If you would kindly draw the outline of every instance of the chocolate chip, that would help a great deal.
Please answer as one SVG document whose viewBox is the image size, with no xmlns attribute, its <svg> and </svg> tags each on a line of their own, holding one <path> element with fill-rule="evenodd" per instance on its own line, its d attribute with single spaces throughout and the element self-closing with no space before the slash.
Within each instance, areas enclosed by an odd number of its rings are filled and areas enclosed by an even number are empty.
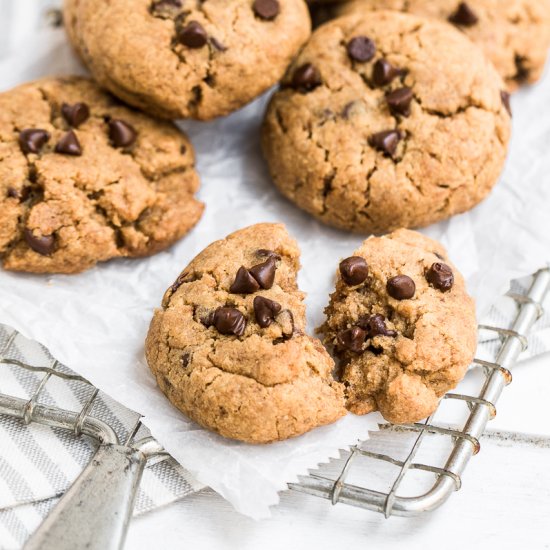
<svg viewBox="0 0 550 550">
<path fill-rule="evenodd" d="M 19 202 L 24 202 L 29 196 L 32 189 L 28 186 L 19 189 L 9 186 L 7 189 L 7 198 L 15 198 L 19 200 Z"/>
<path fill-rule="evenodd" d="M 391 157 L 395 154 L 398 144 L 401 138 L 400 133 L 396 130 L 389 130 L 373 134 L 370 136 L 368 141 L 371 146 L 387 155 Z"/>
<path fill-rule="evenodd" d="M 276 262 L 275 258 L 271 257 L 264 262 L 253 267 L 249 269 L 249 272 L 259 284 L 263 289 L 270 289 L 273 285 L 275 276 L 276 268 Z"/>
<path fill-rule="evenodd" d="M 407 87 L 402 87 L 386 94 L 386 101 L 390 109 L 393 114 L 399 114 L 408 117 L 410 114 L 410 105 L 413 98 L 413 93 L 411 88 Z"/>
<path fill-rule="evenodd" d="M 177 38 L 179 42 L 188 47 L 196 49 L 201 48 L 206 45 L 208 37 L 206 31 L 200 23 L 196 21 L 191 21 L 178 32 Z"/>
<path fill-rule="evenodd" d="M 368 275 L 368 266 L 364 258 L 357 256 L 352 256 L 341 261 L 339 265 L 339 270 L 343 280 L 348 285 L 353 286 L 358 285 L 364 282 Z"/>
<path fill-rule="evenodd" d="M 20 132 L 19 137 L 19 144 L 22 152 L 26 154 L 33 153 L 39 153 L 41 149 L 50 139 L 50 134 L 46 130 L 40 129 L 25 129 Z"/>
<path fill-rule="evenodd" d="M 244 333 L 246 326 L 246 318 L 238 309 L 230 307 L 219 307 L 215 312 L 213 318 L 213 324 L 220 334 L 242 336 Z"/>
<path fill-rule="evenodd" d="M 256 280 L 249 272 L 244 266 L 241 266 L 237 272 L 236 276 L 234 281 L 230 287 L 230 292 L 237 294 L 250 294 L 255 292 L 259 290 L 260 286 Z"/>
<path fill-rule="evenodd" d="M 303 94 L 311 91 L 320 85 L 322 82 L 320 73 L 314 65 L 310 63 L 307 63 L 297 68 L 294 73 L 292 79 L 292 87 L 297 90 L 301 91 Z"/>
<path fill-rule="evenodd" d="M 74 156 L 80 156 L 82 153 L 82 149 L 79 141 L 76 135 L 72 129 L 63 135 L 56 145 L 54 149 L 56 153 Z"/>
<path fill-rule="evenodd" d="M 358 323 L 358 326 L 366 331 L 369 337 L 374 337 L 379 335 L 384 336 L 389 336 L 393 337 L 397 335 L 396 331 L 388 329 L 385 322 L 386 320 L 384 316 L 380 314 L 375 314 L 366 318 L 362 318 Z"/>
<path fill-rule="evenodd" d="M 390 296 L 398 300 L 410 299 L 414 296 L 416 288 L 413 280 L 409 276 L 405 275 L 398 275 L 391 278 L 387 281 L 387 291 Z"/>
<path fill-rule="evenodd" d="M 272 323 L 275 317 L 281 310 L 281 305 L 274 301 L 261 296 L 256 296 L 254 299 L 253 304 L 255 316 L 257 322 L 261 328 L 266 328 Z"/>
<path fill-rule="evenodd" d="M 31 249 L 36 252 L 42 255 L 47 256 L 52 254 L 54 250 L 55 246 L 55 239 L 54 235 L 48 235 L 36 236 L 30 229 L 26 228 L 24 232 L 24 237 L 26 242 Z"/>
<path fill-rule="evenodd" d="M 189 353 L 183 353 L 182 357 L 181 358 L 181 363 L 183 368 L 187 368 L 190 362 L 191 356 L 191 354 Z"/>
<path fill-rule="evenodd" d="M 210 40 L 211 44 L 218 50 L 222 52 L 227 50 L 227 47 L 222 44 L 219 40 L 214 37 L 211 37 Z"/>
<path fill-rule="evenodd" d="M 61 107 L 61 112 L 64 118 L 71 127 L 76 128 L 79 126 L 89 118 L 90 114 L 89 108 L 87 104 L 80 102 L 72 105 L 66 104 L 68 103 L 63 103 Z"/>
<path fill-rule="evenodd" d="M 359 62 L 366 62 L 373 58 L 376 52 L 376 47 L 373 41 L 369 38 L 365 36 L 357 36 L 350 40 L 347 45 L 347 53 L 351 60 Z"/>
<path fill-rule="evenodd" d="M 113 147 L 127 147 L 131 145 L 136 141 L 137 133 L 133 126 L 123 120 L 117 119 L 112 119 L 108 121 L 109 127 L 109 138 Z"/>
<path fill-rule="evenodd" d="M 380 87 L 384 86 L 392 82 L 395 77 L 403 73 L 402 70 L 395 67 L 385 59 L 382 58 L 376 61 L 373 68 L 372 77 L 373 82 L 375 86 Z"/>
<path fill-rule="evenodd" d="M 470 7 L 466 2 L 461 2 L 458 6 L 455 12 L 448 18 L 450 22 L 460 26 L 464 26 L 469 27 L 474 25 L 478 22 L 478 18 L 474 11 Z"/>
<path fill-rule="evenodd" d="M 452 269 L 446 264 L 438 262 L 432 264 L 432 265 L 426 273 L 426 279 L 430 285 L 443 292 L 449 291 L 452 287 L 454 283 L 454 277 Z"/>
<path fill-rule="evenodd" d="M 511 94 L 506 91 L 502 90 L 500 93 L 502 102 L 503 105 L 509 114 L 512 117 L 512 113 L 510 101 L 510 95 Z"/>
<path fill-rule="evenodd" d="M 514 80 L 521 84 L 529 80 L 530 74 L 530 70 L 526 63 L 526 58 L 517 54 L 516 54 L 514 60 L 516 68 L 516 73 L 514 76 Z"/>
<path fill-rule="evenodd" d="M 265 249 L 259 249 L 256 251 L 256 255 L 260 257 L 274 258 L 276 260 L 281 260 L 281 256 L 275 252 L 271 250 Z"/>
<path fill-rule="evenodd" d="M 340 348 L 351 351 L 355 353 L 361 353 L 363 349 L 363 345 L 366 339 L 367 334 L 364 330 L 357 326 L 353 326 L 352 328 L 342 331 L 337 334 L 337 343 Z"/>
<path fill-rule="evenodd" d="M 153 2 L 151 6 L 151 12 L 155 15 L 165 16 L 169 16 L 175 13 L 178 9 L 182 7 L 181 0 L 158 0 Z"/>
<path fill-rule="evenodd" d="M 265 20 L 270 21 L 275 19 L 279 13 L 280 9 L 279 2 L 276 0 L 255 0 L 252 7 L 255 15 L 261 19 Z"/>
<path fill-rule="evenodd" d="M 342 110 L 341 113 L 342 118 L 347 119 L 349 119 L 352 110 L 356 102 L 355 101 L 351 101 L 346 104 Z"/>
</svg>

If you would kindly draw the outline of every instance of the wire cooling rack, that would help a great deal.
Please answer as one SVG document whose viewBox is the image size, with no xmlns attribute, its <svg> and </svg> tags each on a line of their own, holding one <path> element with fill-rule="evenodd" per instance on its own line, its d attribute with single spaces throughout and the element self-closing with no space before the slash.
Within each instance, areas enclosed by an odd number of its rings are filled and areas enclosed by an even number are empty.
<svg viewBox="0 0 550 550">
<path fill-rule="evenodd" d="M 470 459 L 480 451 L 480 439 L 489 420 L 496 416 L 496 403 L 503 390 L 512 380 L 510 369 L 528 345 L 527 333 L 543 312 L 543 301 L 550 288 L 550 269 L 544 269 L 535 274 L 532 285 L 526 294 L 510 293 L 506 295 L 518 304 L 517 315 L 511 327 L 478 326 L 480 342 L 490 333 L 498 335 L 498 345 L 492 360 L 476 358 L 470 368 L 479 371 L 473 388 L 471 377 L 458 387 L 468 386 L 468 391 L 463 393 L 447 392 L 435 413 L 422 423 L 395 425 L 383 424 L 379 427 L 384 431 L 408 435 L 393 455 L 377 451 L 382 443 L 381 438 L 366 441 L 342 453 L 343 466 L 336 469 L 330 465 L 299 479 L 299 483 L 289 484 L 291 489 L 329 500 L 334 504 L 344 503 L 383 513 L 386 518 L 392 515 L 415 516 L 435 509 L 443 504 L 453 492 L 461 488 L 461 477 Z M 456 407 L 448 407 L 449 403 L 465 405 L 466 416 L 459 425 L 436 421 L 440 415 L 456 417 Z M 386 480 L 376 479 L 377 485 L 386 486 L 387 490 L 376 490 L 365 483 L 364 476 L 379 466 Z M 418 472 L 431 475 L 428 479 L 409 481 Z M 424 453 L 430 460 L 414 460 L 424 451 L 423 446 L 431 449 Z"/>
<path fill-rule="evenodd" d="M 344 503 L 383 513 L 387 517 L 392 515 L 409 516 L 421 514 L 439 507 L 453 492 L 461 488 L 461 476 L 471 457 L 480 451 L 479 440 L 488 422 L 496 413 L 496 403 L 505 386 L 512 381 L 510 369 L 527 346 L 527 333 L 543 312 L 542 303 L 550 288 L 550 269 L 543 269 L 535 274 L 527 294 L 507 294 L 518 305 L 516 318 L 510 327 L 479 326 L 480 341 L 495 340 L 493 359 L 475 358 L 471 367 L 475 372 L 466 378 L 464 391 L 447 393 L 436 412 L 424 422 L 396 426 L 382 423 L 380 432 L 371 439 L 342 452 L 341 460 L 332 462 L 289 486 L 293 490 L 330 500 L 333 504 Z M 9 352 L 19 335 L 15 330 L 0 349 L 0 367 L 16 369 L 42 376 L 30 398 L 24 399 L 0 393 L 0 414 L 18 418 L 23 424 L 38 423 L 71 431 L 77 437 L 84 435 L 96 442 L 97 450 L 90 463 L 26 545 L 27 549 L 54 550 L 85 548 L 106 550 L 122 547 L 140 479 L 147 460 L 163 455 L 163 450 L 153 438 L 141 432 L 141 423 L 137 414 L 133 428 L 126 432 L 122 440 L 109 422 L 94 415 L 94 404 L 100 392 L 86 380 L 54 360 L 48 365 L 32 365 Z M 47 385 L 55 382 L 82 385 L 86 394 L 78 411 L 63 410 L 43 403 L 39 400 Z M 455 421 L 458 406 L 463 419 L 460 424 L 438 421 L 439 415 L 452 411 Z M 422 482 L 410 482 L 416 473 L 423 474 Z M 451 404 L 451 411 L 444 411 Z"/>
</svg>

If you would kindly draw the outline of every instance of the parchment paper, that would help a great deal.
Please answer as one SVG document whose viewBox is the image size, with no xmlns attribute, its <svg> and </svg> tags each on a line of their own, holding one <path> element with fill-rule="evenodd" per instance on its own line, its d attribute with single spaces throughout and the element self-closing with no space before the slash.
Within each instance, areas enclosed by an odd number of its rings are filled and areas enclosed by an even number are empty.
<svg viewBox="0 0 550 550">
<path fill-rule="evenodd" d="M 34 276 L 0 271 L 0 321 L 45 344 L 55 356 L 125 405 L 144 414 L 144 421 L 167 450 L 202 482 L 214 488 L 243 513 L 256 518 L 268 516 L 270 506 L 278 501 L 277 492 L 309 468 L 338 454 L 336 450 L 366 438 L 379 419 L 378 414 L 360 418 L 351 415 L 337 423 L 289 441 L 261 447 L 231 442 L 199 428 L 174 409 L 157 389 L 143 359 L 143 342 L 154 307 L 158 307 L 164 291 L 190 259 L 210 242 L 248 224 L 265 221 L 283 221 L 301 245 L 303 269 L 298 282 L 307 293 L 309 331 L 320 324 L 338 261 L 352 252 L 363 239 L 324 227 L 282 198 L 271 184 L 259 147 L 259 129 L 267 95 L 232 116 L 209 123 L 182 122 L 195 145 L 202 182 L 199 196 L 208 206 L 198 227 L 173 248 L 146 260 L 115 260 L 77 276 Z M 479 315 L 487 311 L 493 299 L 507 289 L 510 279 L 531 273 L 546 263 L 550 256 L 549 212 L 550 208 L 550 108 L 550 77 L 543 83 L 514 97 L 514 136 L 509 161 L 502 179 L 489 199 L 472 211 L 424 230 L 447 245 L 452 258 L 467 278 L 469 289 L 477 299 Z M 0 62 L 1 89 L 44 75 L 83 72 L 71 53 L 62 30 L 44 29 L 25 41 L 25 47 Z"/>
</svg>

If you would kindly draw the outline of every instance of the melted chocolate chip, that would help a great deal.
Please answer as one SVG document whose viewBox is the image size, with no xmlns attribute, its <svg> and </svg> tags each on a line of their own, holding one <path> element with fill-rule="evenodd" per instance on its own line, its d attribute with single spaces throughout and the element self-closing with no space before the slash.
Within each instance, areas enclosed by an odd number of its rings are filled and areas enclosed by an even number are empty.
<svg viewBox="0 0 550 550">
<path fill-rule="evenodd" d="M 461 26 L 469 27 L 474 25 L 478 22 L 478 18 L 474 11 L 470 7 L 466 2 L 461 2 L 458 6 L 456 10 L 448 19 L 451 23 Z"/>
<path fill-rule="evenodd" d="M 364 282 L 368 275 L 368 266 L 364 258 L 357 256 L 353 256 L 343 260 L 339 265 L 339 270 L 342 278 L 347 285 L 353 286 L 358 285 Z"/>
<path fill-rule="evenodd" d="M 190 48 L 196 49 L 201 48 L 206 45 L 208 37 L 206 31 L 200 23 L 196 21 L 190 21 L 186 26 L 178 31 L 177 38 L 180 43 Z"/>
<path fill-rule="evenodd" d="M 56 153 L 61 154 L 75 156 L 80 156 L 82 153 L 82 149 L 79 141 L 76 135 L 72 129 L 63 135 L 60 139 L 56 145 L 54 149 Z"/>
<path fill-rule="evenodd" d="M 255 254 L 260 257 L 274 258 L 276 260 L 281 260 L 281 256 L 275 252 L 271 250 L 265 249 L 258 249 Z"/>
<path fill-rule="evenodd" d="M 26 228 L 24 232 L 24 237 L 26 242 L 31 249 L 36 252 L 42 255 L 47 256 L 52 254 L 55 248 L 55 239 L 54 235 L 46 235 L 38 236 L 33 233 L 31 229 Z"/>
<path fill-rule="evenodd" d="M 402 87 L 386 94 L 386 101 L 391 111 L 394 115 L 399 114 L 408 117 L 410 114 L 410 107 L 413 97 L 412 89 L 408 87 Z"/>
<path fill-rule="evenodd" d="M 393 337 L 397 335 L 397 332 L 393 330 L 387 329 L 384 316 L 380 314 L 375 314 L 368 317 L 360 319 L 358 326 L 366 331 L 369 337 L 382 336 L 389 336 Z"/>
<path fill-rule="evenodd" d="M 278 0 L 255 0 L 252 7 L 254 14 L 261 19 L 268 21 L 274 20 L 280 12 L 280 8 Z"/>
<path fill-rule="evenodd" d="M 33 128 L 22 130 L 19 135 L 19 144 L 22 152 L 26 154 L 33 153 L 35 154 L 40 152 L 41 148 L 50 140 L 50 134 L 45 130 Z"/>
<path fill-rule="evenodd" d="M 261 328 L 265 328 L 271 325 L 276 316 L 281 310 L 281 305 L 274 301 L 261 296 L 255 296 L 253 303 L 255 317 L 257 322 Z"/>
<path fill-rule="evenodd" d="M 61 112 L 63 116 L 66 121 L 71 127 L 76 128 L 79 126 L 89 118 L 90 114 L 89 108 L 87 104 L 80 102 L 70 105 L 64 102 L 61 107 Z"/>
<path fill-rule="evenodd" d="M 294 73 L 292 79 L 292 87 L 297 90 L 303 93 L 306 93 L 311 91 L 322 84 L 321 76 L 316 67 L 310 63 L 307 63 L 297 68 Z"/>
<path fill-rule="evenodd" d="M 357 36 L 350 40 L 347 45 L 347 51 L 348 55 L 353 61 L 362 62 L 366 62 L 373 58 L 376 52 L 376 47 L 373 41 L 369 38 L 365 36 Z"/>
<path fill-rule="evenodd" d="M 227 47 L 222 44 L 219 40 L 214 37 L 211 37 L 210 40 L 211 43 L 214 47 L 216 49 L 219 51 L 223 52 L 227 50 Z"/>
<path fill-rule="evenodd" d="M 29 197 L 31 190 L 29 186 L 19 189 L 9 186 L 7 189 L 7 198 L 14 198 L 19 200 L 19 202 L 23 202 Z"/>
<path fill-rule="evenodd" d="M 186 352 L 185 354 L 184 352 L 181 358 L 181 363 L 183 368 L 187 368 L 190 362 L 191 356 L 191 354 Z"/>
<path fill-rule="evenodd" d="M 530 76 L 530 70 L 526 63 L 526 58 L 516 54 L 514 60 L 516 68 L 516 73 L 513 78 L 519 83 L 524 83 L 528 81 Z"/>
<path fill-rule="evenodd" d="M 246 318 L 238 309 L 230 307 L 220 307 L 214 312 L 213 319 L 213 324 L 217 330 L 219 332 L 224 335 L 230 335 L 243 336 L 246 326 Z"/>
<path fill-rule="evenodd" d="M 127 147 L 131 145 L 136 141 L 137 133 L 133 126 L 123 120 L 117 119 L 110 119 L 108 123 L 109 127 L 109 138 L 113 147 Z"/>
<path fill-rule="evenodd" d="M 342 349 L 351 351 L 355 353 L 361 353 L 363 349 L 363 345 L 366 339 L 367 334 L 364 330 L 357 326 L 353 326 L 352 328 L 342 331 L 337 334 L 337 344 Z"/>
<path fill-rule="evenodd" d="M 510 93 L 506 91 L 502 90 L 500 93 L 503 106 L 504 106 L 510 116 L 512 116 L 512 113 L 510 101 Z"/>
<path fill-rule="evenodd" d="M 371 146 L 387 155 L 391 157 L 395 154 L 398 144 L 401 139 L 400 131 L 394 130 L 389 130 L 373 134 L 370 136 L 368 141 Z"/>
<path fill-rule="evenodd" d="M 273 285 L 275 276 L 276 268 L 276 262 L 275 258 L 271 257 L 264 262 L 253 267 L 249 269 L 249 272 L 259 284 L 263 289 L 270 289 Z"/>
<path fill-rule="evenodd" d="M 250 294 L 255 292 L 259 290 L 260 286 L 256 280 L 249 272 L 244 266 L 241 266 L 237 272 L 236 276 L 234 281 L 230 287 L 230 292 L 237 294 Z"/>
<path fill-rule="evenodd" d="M 398 300 L 403 300 L 412 298 L 414 296 L 416 288 L 414 281 L 408 275 L 398 275 L 391 278 L 387 281 L 387 291 L 390 296 Z"/>
<path fill-rule="evenodd" d="M 430 285 L 443 292 L 449 291 L 452 287 L 454 283 L 454 277 L 452 269 L 447 264 L 439 262 L 436 262 L 430 267 L 426 273 L 426 279 Z"/>
<path fill-rule="evenodd" d="M 373 67 L 372 80 L 375 86 L 380 87 L 384 86 L 392 82 L 392 81 L 396 76 L 401 75 L 403 71 L 395 67 L 385 59 L 381 59 L 377 60 Z"/>
</svg>

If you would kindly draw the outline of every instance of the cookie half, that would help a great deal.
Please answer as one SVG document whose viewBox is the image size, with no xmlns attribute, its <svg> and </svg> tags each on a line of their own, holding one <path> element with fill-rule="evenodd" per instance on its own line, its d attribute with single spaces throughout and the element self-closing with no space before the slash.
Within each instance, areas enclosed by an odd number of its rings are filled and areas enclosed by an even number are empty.
<svg viewBox="0 0 550 550">
<path fill-rule="evenodd" d="M 340 362 L 348 409 L 357 415 L 379 410 L 388 421 L 396 423 L 416 422 L 430 415 L 436 408 L 441 397 L 462 379 L 474 356 L 477 339 L 477 329 L 474 300 L 467 294 L 463 278 L 449 260 L 443 247 L 433 240 L 410 230 L 398 230 L 383 237 L 371 237 L 350 257 L 340 262 L 335 291 L 326 310 L 327 320 L 321 328 L 327 344 L 332 347 Z"/>
<path fill-rule="evenodd" d="M 0 254 L 4 269 L 40 273 L 75 273 L 88 269 L 98 262 L 118 257 L 136 257 L 149 255 L 164 249 L 187 233 L 201 217 L 204 206 L 193 197 L 199 186 L 199 179 L 194 167 L 194 153 L 190 142 L 174 125 L 157 121 L 124 106 L 89 80 L 78 77 L 46 79 L 23 85 L 0 95 L 0 203 L 2 214 L 0 221 Z"/>
<path fill-rule="evenodd" d="M 293 57 L 310 35 L 311 24 L 305 0 L 210 0 L 206 2 L 194 0 L 65 0 L 64 21 L 71 42 L 98 82 L 129 104 L 163 118 L 192 118 L 206 120 L 235 111 L 265 91 L 279 80 Z"/>
<path fill-rule="evenodd" d="M 403 13 L 386 11 L 346 16 L 319 27 L 289 69 L 278 92 L 273 97 L 267 109 L 263 127 L 262 144 L 273 180 L 285 196 L 324 223 L 354 232 L 381 233 L 401 227 L 421 227 L 470 209 L 486 196 L 497 181 L 504 164 L 510 132 L 510 117 L 504 84 L 492 65 L 464 34 L 441 22 Z"/>
<path fill-rule="evenodd" d="M 541 77 L 550 45 L 550 0 L 472 0 L 465 2 L 454 0 L 352 0 L 333 5 L 331 9 L 334 15 L 342 15 L 352 13 L 363 13 L 370 10 L 397 10 L 447 21 L 463 32 L 482 49 L 495 66 L 510 90 L 515 90 L 518 86 L 535 82 Z"/>
<path fill-rule="evenodd" d="M 155 312 L 146 341 L 146 358 L 160 388 L 175 406 L 202 426 L 227 437 L 253 443 L 266 443 L 299 435 L 315 427 L 333 422 L 345 414 L 342 386 L 332 379 L 333 361 L 319 341 L 305 334 L 305 315 L 304 294 L 297 289 L 296 277 L 299 266 L 299 251 L 296 243 L 280 224 L 258 224 L 238 231 L 210 245 L 191 262 L 165 294 L 161 309 Z"/>
</svg>

